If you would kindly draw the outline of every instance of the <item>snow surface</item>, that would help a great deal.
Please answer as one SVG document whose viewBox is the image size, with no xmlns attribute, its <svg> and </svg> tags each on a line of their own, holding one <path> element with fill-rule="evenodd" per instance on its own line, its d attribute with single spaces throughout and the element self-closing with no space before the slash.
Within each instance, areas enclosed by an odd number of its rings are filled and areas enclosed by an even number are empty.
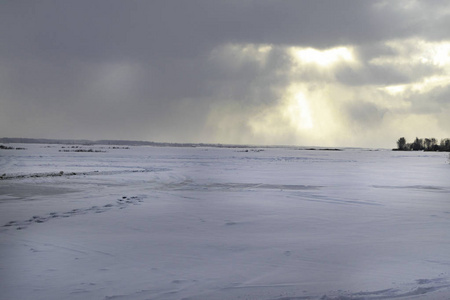
<svg viewBox="0 0 450 300">
<path fill-rule="evenodd" d="M 0 299 L 275 299 L 450 299 L 450 166 L 446 153 L 375 151 L 364 149 L 345 149 L 341 151 L 316 151 L 281 148 L 248 149 L 222 148 L 131 147 L 124 149 L 96 146 L 82 146 L 107 152 L 60 152 L 61 145 L 15 144 L 28 150 L 0 150 Z"/>
</svg>

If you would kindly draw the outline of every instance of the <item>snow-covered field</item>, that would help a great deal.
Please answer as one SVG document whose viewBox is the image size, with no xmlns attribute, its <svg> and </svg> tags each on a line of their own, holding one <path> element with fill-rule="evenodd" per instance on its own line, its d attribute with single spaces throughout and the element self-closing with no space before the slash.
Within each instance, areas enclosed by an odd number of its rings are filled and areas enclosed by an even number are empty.
<svg viewBox="0 0 450 300">
<path fill-rule="evenodd" d="M 450 165 L 446 153 L 371 151 L 360 149 L 346 149 L 342 151 L 314 151 L 289 148 L 266 148 L 260 151 L 226 148 L 133 147 L 116 149 L 106 146 L 84 146 L 80 148 L 107 152 L 60 152 L 60 150 L 75 150 L 71 146 L 24 144 L 25 150 L 0 150 L 0 286 L 0 299 L 267 299 L 450 299 Z"/>
</svg>

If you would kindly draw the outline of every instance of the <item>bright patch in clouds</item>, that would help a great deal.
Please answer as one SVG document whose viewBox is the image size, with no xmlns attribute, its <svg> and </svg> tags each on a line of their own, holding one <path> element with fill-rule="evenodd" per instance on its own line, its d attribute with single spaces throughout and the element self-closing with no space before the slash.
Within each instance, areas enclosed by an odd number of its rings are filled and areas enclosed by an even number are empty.
<svg viewBox="0 0 450 300">
<path fill-rule="evenodd" d="M 292 55 L 298 62 L 303 63 L 312 63 L 322 67 L 327 67 L 337 63 L 344 62 L 355 62 L 354 54 L 352 49 L 347 47 L 340 47 L 324 50 L 319 50 L 312 48 L 307 48 L 291 47 L 290 51 Z"/>
<path fill-rule="evenodd" d="M 392 50 L 390 54 L 376 57 L 368 61 L 360 61 L 359 49 L 349 46 L 342 46 L 323 50 L 311 48 L 249 44 L 240 45 L 236 44 L 223 46 L 213 51 L 212 58 L 226 69 L 232 69 L 234 74 L 238 74 L 241 69 L 249 63 L 255 63 L 261 70 L 249 83 L 245 100 L 254 104 L 251 109 L 245 109 L 240 99 L 231 99 L 213 107 L 207 125 L 212 131 L 215 141 L 228 143 L 281 144 L 368 146 L 384 145 L 387 147 L 400 136 L 417 135 L 431 136 L 445 131 L 436 116 L 425 114 L 417 115 L 417 97 L 425 97 L 437 89 L 450 85 L 450 42 L 433 43 L 419 40 L 388 41 L 385 45 Z M 338 72 L 344 68 L 353 70 L 362 76 L 370 72 L 372 67 L 396 70 L 407 78 L 411 76 L 414 80 L 400 84 L 384 85 L 368 82 L 361 85 L 349 85 L 337 79 Z M 277 57 L 286 64 L 268 64 L 269 59 Z M 271 93 L 271 101 L 261 99 L 263 90 Z M 450 111 L 445 106 L 441 108 L 443 114 Z"/>
<path fill-rule="evenodd" d="M 431 68 L 436 70 L 431 74 L 422 76 L 418 75 L 416 80 L 405 84 L 397 85 L 389 85 L 381 88 L 390 94 L 397 95 L 405 93 L 409 94 L 414 93 L 426 93 L 436 88 L 450 85 L 450 42 L 427 42 L 422 40 L 410 39 L 408 40 L 399 40 L 386 42 L 386 46 L 393 50 L 395 54 L 382 56 L 373 59 L 368 63 L 377 66 L 382 66 L 395 67 L 398 71 L 408 75 L 413 71 L 415 76 L 418 71 L 414 72 L 415 69 L 424 68 Z"/>
<path fill-rule="evenodd" d="M 434 76 L 426 77 L 420 81 L 402 85 L 395 85 L 383 87 L 381 89 L 392 95 L 398 95 L 403 94 L 408 92 L 409 94 L 413 93 L 422 94 L 427 93 L 438 87 L 444 87 L 450 85 L 450 75 L 445 76 Z"/>
<path fill-rule="evenodd" d="M 386 46 L 393 50 L 394 54 L 390 55 L 386 55 L 375 58 L 368 62 L 375 65 L 396 65 L 400 67 L 403 65 L 407 66 L 413 64 L 428 64 L 440 67 L 450 67 L 450 42 L 446 41 L 440 42 L 429 42 L 417 39 L 409 39 L 407 40 L 401 40 L 389 41 L 385 43 Z"/>
</svg>

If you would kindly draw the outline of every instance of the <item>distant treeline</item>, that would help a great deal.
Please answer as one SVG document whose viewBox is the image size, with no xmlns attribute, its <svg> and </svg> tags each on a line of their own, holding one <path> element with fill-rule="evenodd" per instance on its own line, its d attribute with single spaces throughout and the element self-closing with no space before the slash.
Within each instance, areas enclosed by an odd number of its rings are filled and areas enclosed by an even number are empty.
<svg viewBox="0 0 450 300">
<path fill-rule="evenodd" d="M 417 138 L 412 143 L 408 143 L 404 137 L 401 137 L 397 142 L 397 148 L 392 150 L 403 151 L 437 151 L 450 152 L 450 139 L 448 138 L 443 139 L 439 142 L 434 138 L 426 138 L 424 139 L 415 137 Z"/>
</svg>

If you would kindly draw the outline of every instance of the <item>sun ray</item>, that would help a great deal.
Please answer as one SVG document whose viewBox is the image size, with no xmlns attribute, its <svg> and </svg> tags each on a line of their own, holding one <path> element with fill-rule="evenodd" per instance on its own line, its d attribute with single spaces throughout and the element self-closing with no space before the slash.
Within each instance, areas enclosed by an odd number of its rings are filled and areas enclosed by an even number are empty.
<svg viewBox="0 0 450 300">
<path fill-rule="evenodd" d="M 284 114 L 289 120 L 293 127 L 298 130 L 311 129 L 314 127 L 312 118 L 311 111 L 309 104 L 303 93 L 298 92 L 292 96 L 287 102 L 287 104 L 284 108 Z"/>
</svg>

